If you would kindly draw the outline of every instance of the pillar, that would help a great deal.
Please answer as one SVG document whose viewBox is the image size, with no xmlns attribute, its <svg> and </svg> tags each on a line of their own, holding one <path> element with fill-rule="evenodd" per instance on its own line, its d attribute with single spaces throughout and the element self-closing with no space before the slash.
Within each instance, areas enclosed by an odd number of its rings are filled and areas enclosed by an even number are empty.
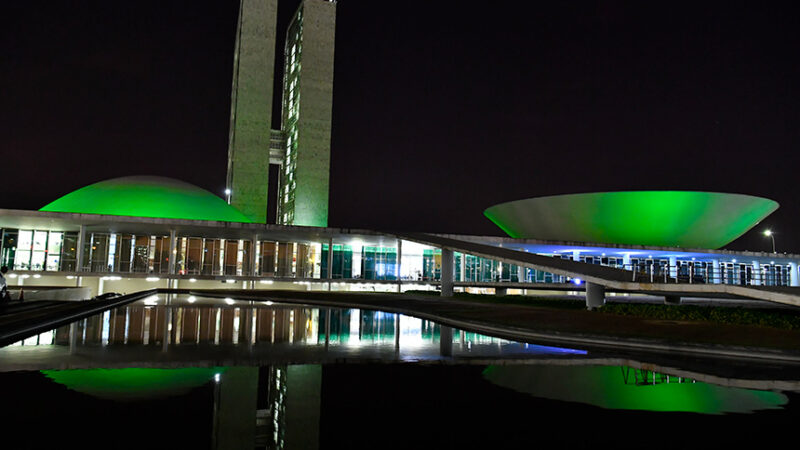
<svg viewBox="0 0 800 450">
<path fill-rule="evenodd" d="M 169 237 L 169 251 L 168 270 L 168 274 L 175 274 L 176 264 L 177 248 L 177 244 L 176 229 L 171 229 Z"/>
<path fill-rule="evenodd" d="M 454 270 L 453 266 L 454 258 L 453 250 L 443 248 L 442 251 L 441 285 L 441 296 L 446 297 L 453 297 L 453 274 Z"/>
<path fill-rule="evenodd" d="M 710 281 L 714 284 L 720 284 L 722 281 L 722 273 L 720 270 L 720 263 L 718 259 L 714 259 L 713 261 L 712 259 L 712 281 Z"/>
<path fill-rule="evenodd" d="M 603 306 L 605 302 L 605 287 L 601 285 L 589 282 L 585 282 L 586 290 L 586 301 L 587 309 L 592 310 Z"/>
<path fill-rule="evenodd" d="M 623 255 L 623 269 L 626 270 L 632 270 L 630 254 L 626 253 L 624 254 Z"/>
<path fill-rule="evenodd" d="M 78 334 L 77 329 L 78 325 L 77 322 L 74 322 L 69 325 L 69 354 L 73 355 L 77 353 L 79 340 L 78 339 Z"/>
<path fill-rule="evenodd" d="M 333 260 L 333 239 L 329 238 L 328 246 L 329 250 L 327 256 L 327 265 L 328 291 L 332 290 L 331 289 L 332 280 L 333 266 L 332 268 Z"/>
<path fill-rule="evenodd" d="M 447 357 L 452 356 L 453 352 L 453 328 L 447 326 L 441 325 L 440 328 L 440 356 Z"/>
<path fill-rule="evenodd" d="M 572 260 L 575 261 L 580 262 L 580 251 L 576 250 L 573 250 L 572 253 Z"/>
<path fill-rule="evenodd" d="M 396 266 L 397 288 L 397 292 L 400 293 L 402 284 L 401 274 L 402 254 L 402 240 L 397 238 L 397 261 Z"/>
<path fill-rule="evenodd" d="M 679 305 L 681 302 L 681 297 L 676 295 L 665 295 L 664 300 L 664 304 L 671 305 Z"/>
<path fill-rule="evenodd" d="M 76 251 L 76 272 L 82 272 L 84 265 L 84 250 L 86 235 L 86 229 L 85 225 L 81 224 L 78 236 L 78 239 Z"/>
<path fill-rule="evenodd" d="M 522 283 L 527 281 L 525 276 L 526 272 L 525 267 L 521 266 L 518 266 L 518 282 Z"/>
<path fill-rule="evenodd" d="M 790 286 L 791 286 L 795 287 L 800 286 L 800 281 L 798 278 L 798 267 L 796 262 L 790 262 L 789 265 L 790 272 L 789 276 Z"/>
<path fill-rule="evenodd" d="M 759 261 L 752 261 L 752 272 L 751 285 L 758 286 L 762 285 L 762 280 L 761 267 Z"/>
<path fill-rule="evenodd" d="M 677 260 L 675 256 L 670 256 L 669 259 L 669 273 L 671 278 L 677 279 L 678 273 Z"/>
<path fill-rule="evenodd" d="M 503 287 L 496 287 L 495 290 L 495 294 L 498 296 L 503 296 L 507 295 L 507 288 Z"/>
<path fill-rule="evenodd" d="M 259 241 L 258 234 L 254 234 L 251 243 L 249 258 L 249 272 L 243 275 L 252 276 L 256 276 L 256 255 Z"/>
<path fill-rule="evenodd" d="M 460 255 L 460 278 L 459 278 L 462 282 L 466 281 L 466 254 L 462 252 Z"/>
</svg>

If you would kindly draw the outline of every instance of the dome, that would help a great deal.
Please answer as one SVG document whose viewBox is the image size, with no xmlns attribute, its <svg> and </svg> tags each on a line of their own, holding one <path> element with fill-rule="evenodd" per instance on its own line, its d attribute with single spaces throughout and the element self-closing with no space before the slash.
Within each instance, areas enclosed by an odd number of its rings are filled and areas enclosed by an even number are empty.
<svg viewBox="0 0 800 450">
<path fill-rule="evenodd" d="M 222 367 L 206 368 L 193 368 L 164 369 L 138 368 L 104 369 L 44 370 L 40 372 L 52 380 L 65 386 L 69 389 L 99 398 L 118 400 L 138 400 L 174 396 L 183 394 L 210 381 L 217 375 L 225 372 L 226 368 Z"/>
<path fill-rule="evenodd" d="M 210 192 L 194 185 L 175 179 L 151 176 L 134 176 L 111 179 L 92 184 L 74 191 L 42 207 L 40 211 L 110 215 L 123 216 L 239 222 L 250 223 L 249 219 L 238 210 Z"/>
<path fill-rule="evenodd" d="M 483 214 L 512 237 L 560 241 L 674 247 L 718 249 L 736 239 L 777 209 L 778 203 L 769 199 L 739 194 L 687 191 L 623 191 L 561 195 L 524 199 L 495 205 L 486 209 Z"/>
</svg>

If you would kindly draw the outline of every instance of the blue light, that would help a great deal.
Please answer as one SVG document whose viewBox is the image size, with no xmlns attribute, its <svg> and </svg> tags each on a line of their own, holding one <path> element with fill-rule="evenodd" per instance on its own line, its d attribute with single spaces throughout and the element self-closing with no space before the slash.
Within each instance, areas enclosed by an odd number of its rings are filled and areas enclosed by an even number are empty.
<svg viewBox="0 0 800 450">
<path fill-rule="evenodd" d="M 582 282 L 582 280 L 578 278 L 575 278 L 571 281 L 576 285 L 580 285 Z"/>
</svg>

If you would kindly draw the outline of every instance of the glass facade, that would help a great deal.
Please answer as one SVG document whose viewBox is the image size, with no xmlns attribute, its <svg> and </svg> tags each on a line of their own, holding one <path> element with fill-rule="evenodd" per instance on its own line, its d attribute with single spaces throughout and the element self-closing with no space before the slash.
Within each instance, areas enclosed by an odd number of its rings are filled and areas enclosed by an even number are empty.
<svg viewBox="0 0 800 450">
<path fill-rule="evenodd" d="M 279 197 L 278 223 L 290 225 L 294 223 L 295 192 L 297 184 L 296 176 L 298 137 L 298 125 L 300 102 L 300 95 L 299 82 L 301 74 L 301 67 L 303 15 L 303 9 L 301 5 L 288 29 L 284 55 L 284 74 L 282 124 L 282 131 L 285 137 L 285 154 L 282 169 Z"/>
<path fill-rule="evenodd" d="M 332 244 L 332 251 L 328 243 L 214 238 L 176 235 L 173 252 L 169 235 L 89 232 L 84 235 L 82 266 L 78 271 L 78 232 L 53 230 L 3 229 L 0 251 L 0 261 L 12 271 L 112 273 L 136 273 L 162 275 L 173 274 L 187 276 L 237 276 L 308 280 L 354 280 L 439 282 L 442 277 L 442 253 L 440 249 L 404 240 L 392 246 L 370 244 L 357 241 Z M 712 283 L 742 285 L 788 286 L 792 281 L 790 264 L 738 262 L 734 259 L 720 262 L 652 257 L 620 257 L 589 255 L 576 255 L 580 262 L 633 271 L 632 281 L 662 283 Z M 515 283 L 568 283 L 575 280 L 548 272 L 519 266 L 473 255 L 454 252 L 453 281 L 468 283 L 510 282 Z M 568 260 L 577 258 L 572 252 L 546 255 Z"/>
</svg>

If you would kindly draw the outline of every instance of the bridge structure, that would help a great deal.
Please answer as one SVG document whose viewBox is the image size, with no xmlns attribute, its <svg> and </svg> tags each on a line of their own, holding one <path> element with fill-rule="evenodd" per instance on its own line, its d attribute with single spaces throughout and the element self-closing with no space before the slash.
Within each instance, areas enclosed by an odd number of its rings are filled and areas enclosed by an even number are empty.
<svg viewBox="0 0 800 450">
<path fill-rule="evenodd" d="M 669 276 L 655 278 L 635 271 L 540 255 L 513 249 L 473 242 L 437 235 L 421 233 L 398 233 L 399 238 L 441 248 L 442 252 L 442 265 L 441 296 L 452 296 L 455 283 L 453 279 L 453 252 L 460 252 L 560 275 L 585 283 L 585 295 L 587 308 L 592 309 L 600 307 L 604 304 L 606 291 L 612 289 L 617 292 L 640 293 L 665 297 L 665 303 L 678 304 L 681 297 L 724 296 L 759 300 L 800 307 L 800 288 L 793 286 L 740 285 L 712 283 L 692 283 L 692 277 L 681 283 L 681 278 Z"/>
</svg>

